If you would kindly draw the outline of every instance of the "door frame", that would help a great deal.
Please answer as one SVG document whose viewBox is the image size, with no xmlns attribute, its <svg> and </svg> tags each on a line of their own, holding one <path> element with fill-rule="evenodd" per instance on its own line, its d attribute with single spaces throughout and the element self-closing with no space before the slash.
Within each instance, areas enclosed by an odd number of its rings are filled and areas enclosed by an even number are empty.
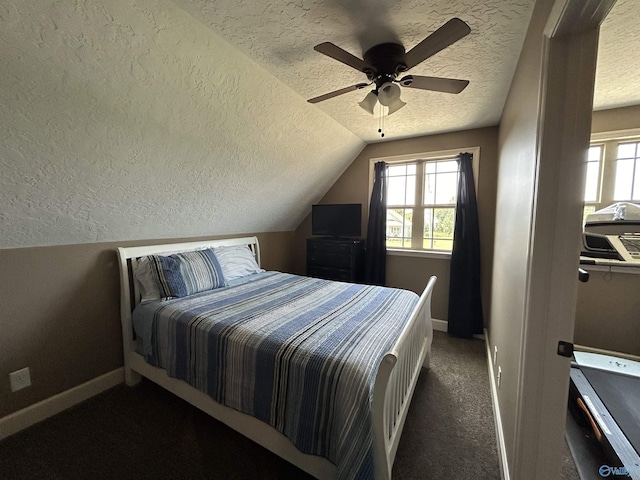
<svg viewBox="0 0 640 480">
<path fill-rule="evenodd" d="M 546 25 L 541 70 L 541 90 L 539 95 L 534 200 L 531 215 L 531 232 L 525 292 L 524 324 L 520 340 L 521 358 L 518 375 L 515 435 L 515 454 L 510 470 L 515 479 L 558 479 L 563 449 L 569 379 L 570 359 L 557 355 L 558 341 L 573 341 L 577 295 L 580 237 L 587 150 L 589 146 L 599 27 L 616 0 L 556 0 Z"/>
</svg>

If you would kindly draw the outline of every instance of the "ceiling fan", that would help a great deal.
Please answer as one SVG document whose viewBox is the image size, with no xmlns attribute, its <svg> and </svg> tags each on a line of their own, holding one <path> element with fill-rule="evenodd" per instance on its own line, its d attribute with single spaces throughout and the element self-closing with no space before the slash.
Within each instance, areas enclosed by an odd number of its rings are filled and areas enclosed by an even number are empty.
<svg viewBox="0 0 640 480">
<path fill-rule="evenodd" d="M 360 59 L 332 43 L 326 42 L 313 47 L 317 51 L 366 74 L 369 83 L 360 83 L 309 99 L 308 103 L 317 103 L 350 92 L 362 89 L 374 84 L 376 88 L 371 91 L 359 105 L 373 115 L 375 106 L 378 101 L 389 109 L 388 114 L 394 113 L 406 104 L 400 98 L 400 86 L 456 94 L 461 92 L 468 85 L 470 81 L 456 79 L 415 75 L 407 75 L 397 80 L 398 75 L 405 72 L 459 40 L 470 33 L 470 27 L 463 21 L 458 18 L 453 18 L 407 52 L 401 43 L 383 43 L 372 47 L 364 53 L 364 58 Z"/>
</svg>

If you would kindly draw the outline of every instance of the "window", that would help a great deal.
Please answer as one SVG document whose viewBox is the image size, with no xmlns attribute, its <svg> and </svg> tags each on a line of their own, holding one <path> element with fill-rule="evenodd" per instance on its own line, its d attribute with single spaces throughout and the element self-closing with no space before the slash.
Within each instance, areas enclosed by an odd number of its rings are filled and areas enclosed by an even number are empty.
<svg viewBox="0 0 640 480">
<path fill-rule="evenodd" d="M 458 165 L 456 157 L 428 160 L 417 160 L 390 163 L 387 169 L 387 217 L 386 242 L 388 248 L 419 250 L 432 250 L 450 252 L 453 246 L 453 234 L 455 222 L 455 211 L 458 177 Z"/>
<path fill-rule="evenodd" d="M 640 200 L 640 154 L 639 150 L 640 142 L 629 142 L 625 143 L 619 143 L 617 149 L 614 200 L 619 201 L 627 201 Z"/>
<path fill-rule="evenodd" d="M 627 132 L 626 133 L 625 138 L 615 138 L 615 134 L 609 134 L 608 137 L 600 136 L 599 141 L 592 141 L 587 158 L 587 171 L 585 189 L 583 221 L 587 215 L 619 201 L 640 202 L 640 139 L 638 135 L 640 131 Z"/>
<path fill-rule="evenodd" d="M 584 200 L 585 202 L 583 216 L 583 221 L 585 220 L 587 215 L 594 212 L 600 199 L 601 191 L 601 187 L 600 178 L 601 180 L 602 157 L 604 150 L 604 145 L 598 144 L 600 145 L 593 145 L 589 148 L 587 162 L 587 171 Z"/>
<path fill-rule="evenodd" d="M 409 163 L 400 165 L 391 165 L 387 167 L 387 206 L 387 217 L 386 240 L 387 247 L 412 248 L 413 221 L 415 206 L 418 163 Z"/>
</svg>

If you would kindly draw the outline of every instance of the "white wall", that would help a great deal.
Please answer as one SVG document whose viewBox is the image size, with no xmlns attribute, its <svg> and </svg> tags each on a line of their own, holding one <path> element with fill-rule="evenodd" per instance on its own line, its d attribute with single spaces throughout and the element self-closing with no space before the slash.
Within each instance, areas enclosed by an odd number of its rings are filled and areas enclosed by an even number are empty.
<svg viewBox="0 0 640 480">
<path fill-rule="evenodd" d="M 74 2 L 9 0 L 0 3 L 0 103 L 3 113 L 0 117 L 0 248 L 123 240 L 293 230 L 364 146 L 361 140 L 314 107 L 169 0 L 81 0 Z"/>
</svg>

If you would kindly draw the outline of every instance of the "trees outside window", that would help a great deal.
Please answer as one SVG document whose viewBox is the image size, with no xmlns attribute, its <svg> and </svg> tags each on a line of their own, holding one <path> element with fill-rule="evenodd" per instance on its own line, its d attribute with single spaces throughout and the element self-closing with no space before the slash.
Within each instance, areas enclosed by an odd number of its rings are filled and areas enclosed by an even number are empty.
<svg viewBox="0 0 640 480">
<path fill-rule="evenodd" d="M 458 164 L 456 158 L 441 158 L 432 160 L 415 160 L 390 164 L 387 170 L 387 247 L 400 249 L 452 251 L 458 176 Z"/>
</svg>

